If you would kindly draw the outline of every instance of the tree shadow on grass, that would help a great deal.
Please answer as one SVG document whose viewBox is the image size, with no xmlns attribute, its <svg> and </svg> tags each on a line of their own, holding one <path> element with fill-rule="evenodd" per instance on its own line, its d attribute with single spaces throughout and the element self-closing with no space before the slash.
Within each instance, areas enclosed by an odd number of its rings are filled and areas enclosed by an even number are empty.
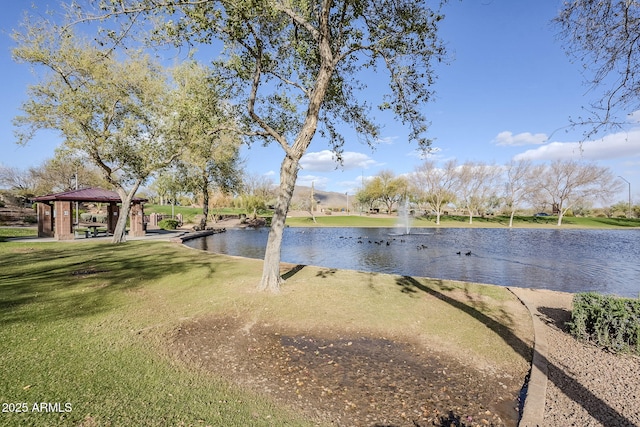
<svg viewBox="0 0 640 427">
<path fill-rule="evenodd" d="M 566 374 L 564 370 L 542 355 L 538 353 L 535 359 L 542 366 L 538 366 L 543 372 L 547 370 L 555 372 L 549 379 L 566 395 L 581 406 L 595 419 L 604 425 L 613 425 L 623 427 L 633 427 L 638 425 L 618 412 L 580 383 L 574 378 Z M 409 276 L 402 276 L 396 280 L 397 285 L 401 286 L 403 292 L 424 292 L 435 297 L 464 312 L 482 323 L 497 334 L 511 347 L 526 360 L 532 360 L 531 348 L 508 328 L 495 320 L 489 317 L 474 307 L 450 297 L 432 288 Z M 439 285 L 443 281 L 437 281 Z M 559 315 L 555 311 L 553 315 Z"/>
<path fill-rule="evenodd" d="M 120 245 L 113 245 L 105 243 L 91 244 L 69 243 L 43 244 L 35 249 L 22 245 L 2 248 L 0 265 L 0 324 L 6 325 L 21 321 L 44 322 L 68 318 L 77 318 L 107 311 L 123 301 L 127 292 L 136 291 L 143 285 L 147 286 L 154 281 L 169 275 L 184 273 L 194 268 L 208 267 L 210 277 L 215 271 L 214 263 L 209 260 L 198 260 L 190 257 L 187 263 L 184 257 L 175 256 L 163 247 L 145 242 L 130 242 Z M 32 304 L 28 311 L 21 308 L 28 304 Z"/>
<path fill-rule="evenodd" d="M 306 265 L 300 264 L 298 264 L 293 267 L 281 275 L 282 280 L 287 280 L 296 274 L 303 269 Z"/>
<path fill-rule="evenodd" d="M 325 278 L 327 278 L 336 274 L 337 273 L 337 269 L 333 268 L 331 269 L 321 269 L 317 272 L 316 277 Z"/>
</svg>

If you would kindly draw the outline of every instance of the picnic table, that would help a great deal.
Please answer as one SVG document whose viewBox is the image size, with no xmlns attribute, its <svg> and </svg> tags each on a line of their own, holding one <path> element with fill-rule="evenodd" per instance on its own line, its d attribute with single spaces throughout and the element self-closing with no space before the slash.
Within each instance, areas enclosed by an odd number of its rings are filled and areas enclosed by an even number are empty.
<svg viewBox="0 0 640 427">
<path fill-rule="evenodd" d="M 82 227 L 89 229 L 84 231 L 85 235 L 85 238 L 94 237 L 98 237 L 100 233 L 104 231 L 105 235 L 107 232 L 105 225 L 106 224 L 82 224 Z M 99 229 L 103 229 L 104 230 L 99 230 Z"/>
</svg>

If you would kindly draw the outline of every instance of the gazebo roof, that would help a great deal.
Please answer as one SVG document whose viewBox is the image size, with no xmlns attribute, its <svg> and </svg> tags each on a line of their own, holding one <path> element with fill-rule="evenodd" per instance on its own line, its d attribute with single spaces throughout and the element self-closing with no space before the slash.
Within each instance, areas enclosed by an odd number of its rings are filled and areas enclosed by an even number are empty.
<svg viewBox="0 0 640 427">
<path fill-rule="evenodd" d="M 62 201 L 94 202 L 97 203 L 117 203 L 121 202 L 121 199 L 117 192 L 98 188 L 82 188 L 84 189 L 73 190 L 36 197 L 33 200 L 37 202 Z M 139 203 L 148 201 L 147 199 L 139 198 L 134 198 L 131 202 Z"/>
</svg>

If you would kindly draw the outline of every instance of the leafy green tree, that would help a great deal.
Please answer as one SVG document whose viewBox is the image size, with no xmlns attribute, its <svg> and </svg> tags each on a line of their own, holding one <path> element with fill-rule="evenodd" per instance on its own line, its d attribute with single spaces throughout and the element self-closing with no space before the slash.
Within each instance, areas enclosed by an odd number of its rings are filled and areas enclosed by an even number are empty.
<svg viewBox="0 0 640 427">
<path fill-rule="evenodd" d="M 374 193 L 378 195 L 378 199 L 386 206 L 388 214 L 391 214 L 394 205 L 408 197 L 408 185 L 407 180 L 403 177 L 396 177 L 392 171 L 388 170 L 384 170 L 374 177 L 371 184 L 375 190 Z"/>
<path fill-rule="evenodd" d="M 267 205 L 275 199 L 276 192 L 275 190 L 276 186 L 270 178 L 265 176 L 250 174 L 246 174 L 243 179 L 242 191 L 240 197 L 242 208 L 252 215 L 255 220 L 258 210 L 263 210 L 267 209 Z"/>
<path fill-rule="evenodd" d="M 628 201 L 619 201 L 610 207 L 610 208 L 605 210 L 607 217 L 611 218 L 615 212 L 624 213 L 626 217 L 627 216 L 629 215 L 629 209 L 630 209 Z"/>
<path fill-rule="evenodd" d="M 444 49 L 437 36 L 437 27 L 443 16 L 424 2 L 412 0 L 359 0 L 339 2 L 332 0 L 265 0 L 243 1 L 218 0 L 204 1 L 180 0 L 95 0 L 96 14 L 83 17 L 90 19 L 120 15 L 132 20 L 154 16 L 160 24 L 154 35 L 166 38 L 179 46 L 191 43 L 212 44 L 219 41 L 224 47 L 222 58 L 216 59 L 221 75 L 229 80 L 238 91 L 235 98 L 238 104 L 246 106 L 241 122 L 247 126 L 246 134 L 265 143 L 274 142 L 283 150 L 279 189 L 267 245 L 262 276 L 259 289 L 277 292 L 283 280 L 279 271 L 281 243 L 287 214 L 292 197 L 301 159 L 318 130 L 339 156 L 344 141 L 337 124 L 349 124 L 372 144 L 379 136 L 379 129 L 371 113 L 371 104 L 357 95 L 365 84 L 356 77 L 375 75 L 379 82 L 385 70 L 391 89 L 379 104 L 380 108 L 389 110 L 411 128 L 410 138 L 426 148 L 431 142 L 424 136 L 428 123 L 420 110 L 422 105 L 431 98 L 434 75 L 431 62 L 443 60 Z M 130 31 L 132 22 L 124 22 L 123 26 Z"/>
<path fill-rule="evenodd" d="M 166 111 L 168 85 L 162 68 L 145 56 L 133 52 L 120 61 L 113 50 L 97 46 L 73 34 L 70 27 L 63 28 L 51 22 L 43 20 L 33 23 L 26 20 L 23 32 L 13 33 L 18 45 L 13 51 L 14 59 L 46 70 L 39 83 L 29 88 L 29 100 L 22 104 L 23 115 L 14 118 L 20 143 L 27 143 L 36 131 L 43 129 L 59 130 L 67 148 L 84 153 L 102 172 L 104 177 L 120 195 L 122 206 L 112 241 L 116 243 L 124 241 L 126 222 L 131 201 L 139 187 L 156 171 L 168 165 L 178 154 L 175 144 L 165 137 L 164 126 L 169 116 Z"/>
<path fill-rule="evenodd" d="M 369 180 L 365 186 L 356 192 L 355 197 L 357 201 L 361 206 L 366 206 L 370 212 L 374 208 L 376 203 L 380 199 L 380 194 L 378 186 L 377 187 L 378 182 L 374 182 L 373 180 Z"/>
<path fill-rule="evenodd" d="M 35 181 L 35 191 L 37 195 L 41 195 L 72 190 L 76 188 L 96 187 L 103 188 L 110 188 L 110 184 L 105 180 L 100 170 L 85 156 L 80 155 L 71 151 L 60 148 L 56 150 L 54 157 L 46 160 L 41 164 L 28 170 Z"/>
<path fill-rule="evenodd" d="M 168 203 L 175 205 L 181 194 L 187 193 L 187 189 L 182 181 L 180 173 L 177 167 L 174 167 L 165 169 L 158 174 L 151 185 L 151 187 L 159 196 L 161 205 Z"/>
<path fill-rule="evenodd" d="M 174 80 L 176 84 L 173 109 L 176 115 L 175 126 L 175 137 L 180 140 L 184 147 L 178 168 L 184 188 L 196 195 L 202 196 L 203 204 L 203 218 L 200 227 L 204 229 L 209 215 L 210 193 L 215 189 L 226 194 L 236 192 L 240 189 L 242 182 L 242 170 L 239 152 L 241 141 L 235 121 L 235 110 L 225 100 L 225 91 L 219 80 L 212 76 L 211 70 L 193 61 L 188 61 L 174 69 Z"/>
</svg>

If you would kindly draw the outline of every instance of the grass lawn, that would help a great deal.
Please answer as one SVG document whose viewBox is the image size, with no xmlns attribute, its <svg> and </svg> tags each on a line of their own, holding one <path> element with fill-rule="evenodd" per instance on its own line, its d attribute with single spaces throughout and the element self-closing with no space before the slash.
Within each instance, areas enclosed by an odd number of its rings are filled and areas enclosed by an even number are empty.
<svg viewBox="0 0 640 427">
<path fill-rule="evenodd" d="M 23 408 L 23 413 L 0 413 L 1 426 L 46 425 L 178 426 L 294 426 L 315 425 L 297 414 L 276 405 L 266 396 L 253 395 L 171 357 L 166 349 L 174 333 L 181 323 L 208 316 L 232 316 L 281 326 L 290 330 L 323 330 L 332 334 L 410 337 L 453 355 L 459 355 L 481 366 L 502 368 L 516 366 L 526 371 L 531 332 L 528 313 L 505 288 L 454 282 L 307 267 L 290 276 L 278 296 L 254 291 L 261 273 L 261 261 L 215 255 L 164 242 L 134 241 L 119 245 L 90 242 L 60 243 L 0 243 L 0 361 L 3 371 L 0 383 L 0 399 L 8 409 Z M 50 412 L 35 412 L 43 401 Z"/>
<path fill-rule="evenodd" d="M 291 217 L 287 218 L 287 225 L 295 227 L 315 226 L 338 227 L 396 227 L 400 220 L 396 217 L 381 216 L 335 215 L 318 215 L 315 224 L 310 216 Z M 420 217 L 412 219 L 411 227 L 484 227 L 503 228 L 508 227 L 509 216 L 479 217 L 474 217 L 471 226 L 468 217 L 447 215 L 441 217 L 441 224 L 436 226 L 435 217 Z M 640 219 L 580 217 L 564 217 L 560 228 L 623 228 L 640 227 Z M 545 217 L 515 216 L 513 224 L 514 228 L 557 228 L 557 217 Z"/>
<path fill-rule="evenodd" d="M 166 215 L 171 215 L 173 213 L 177 215 L 178 213 L 182 214 L 185 222 L 194 222 L 195 215 L 202 215 L 203 208 L 199 207 L 173 206 L 169 205 L 153 205 L 147 204 L 144 206 L 145 214 L 156 213 Z M 208 210 L 210 215 L 216 214 L 221 215 L 236 215 L 246 213 L 243 209 L 225 207 L 223 208 L 217 208 Z"/>
<path fill-rule="evenodd" d="M 0 227 L 0 242 L 4 241 L 8 238 L 19 237 L 33 237 L 37 236 L 37 228 L 33 227 Z"/>
</svg>

